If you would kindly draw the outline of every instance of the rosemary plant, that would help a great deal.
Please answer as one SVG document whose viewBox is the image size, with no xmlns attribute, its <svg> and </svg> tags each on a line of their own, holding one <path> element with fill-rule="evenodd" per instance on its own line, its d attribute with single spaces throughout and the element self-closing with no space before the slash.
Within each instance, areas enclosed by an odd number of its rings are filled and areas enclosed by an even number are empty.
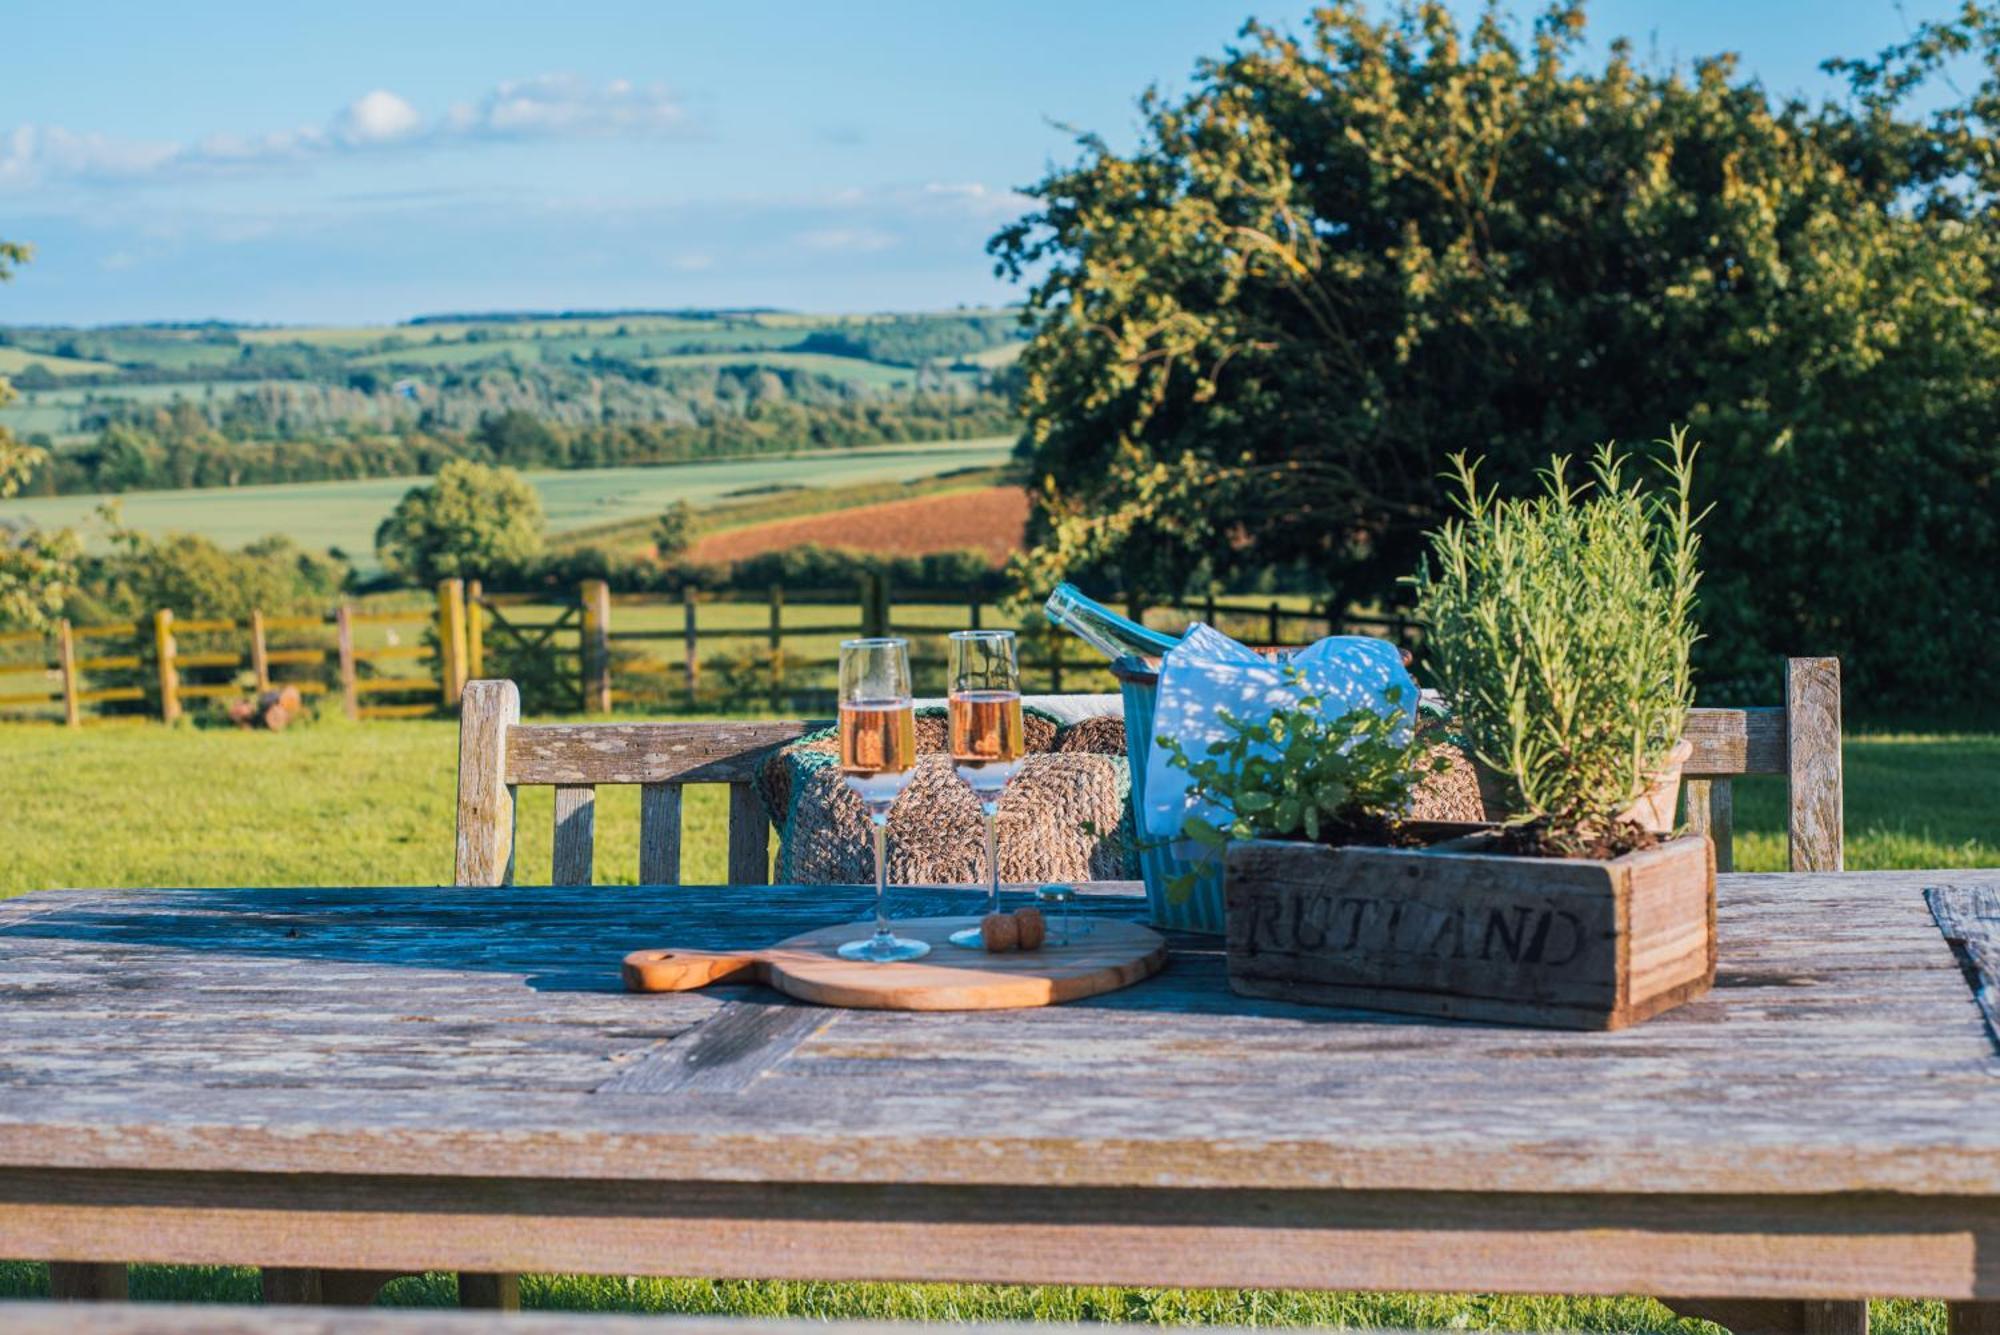
<svg viewBox="0 0 2000 1335">
<path fill-rule="evenodd" d="M 1538 824 L 1550 852 L 1577 851 L 1612 836 L 1618 814 L 1640 796 L 1680 738 L 1692 699 L 1689 658 L 1697 633 L 1693 618 L 1699 542 L 1689 497 L 1696 446 L 1677 428 L 1664 445 L 1663 486 L 1649 491 L 1626 477 L 1627 460 L 1611 445 L 1597 447 L 1586 482 L 1572 482 L 1566 458 L 1556 458 L 1542 474 L 1544 495 L 1508 501 L 1480 488 L 1475 463 L 1453 456 L 1460 513 L 1432 535 L 1431 552 L 1412 579 L 1426 631 L 1432 676 L 1479 761 L 1509 780 L 1514 822 Z"/>
</svg>

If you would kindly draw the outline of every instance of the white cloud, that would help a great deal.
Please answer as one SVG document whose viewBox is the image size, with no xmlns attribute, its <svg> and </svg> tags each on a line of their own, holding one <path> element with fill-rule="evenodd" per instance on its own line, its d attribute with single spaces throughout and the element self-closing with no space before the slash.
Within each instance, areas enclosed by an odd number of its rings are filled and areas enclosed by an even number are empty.
<svg viewBox="0 0 2000 1335">
<path fill-rule="evenodd" d="M 422 117 L 410 103 L 390 91 L 378 89 L 365 94 L 348 107 L 336 121 L 337 132 L 344 141 L 353 144 L 385 143 L 404 138 L 418 131 L 422 125 Z"/>
<path fill-rule="evenodd" d="M 798 245 L 809 250 L 831 253 L 868 253 L 881 251 L 895 244 L 897 238 L 886 232 L 868 228 L 834 228 L 804 232 L 796 238 Z"/>
<path fill-rule="evenodd" d="M 476 104 L 455 105 L 445 119 L 445 126 L 453 133 L 495 136 L 649 134 L 678 131 L 687 127 L 687 110 L 660 84 L 638 86 L 620 78 L 600 87 L 572 75 L 547 75 L 524 81 L 501 83 Z"/>
<path fill-rule="evenodd" d="M 181 151 L 177 145 L 155 141 L 122 140 L 96 133 L 77 133 L 61 127 L 27 124 L 0 135 L 0 184 L 34 180 L 45 175 L 87 179 L 132 177 L 153 172 Z"/>
<path fill-rule="evenodd" d="M 370 90 L 334 115 L 326 124 L 248 134 L 218 133 L 190 143 L 131 139 L 52 126 L 22 125 L 0 133 L 0 189 L 57 182 L 96 183 L 164 179 L 178 175 L 236 172 L 333 156 L 463 140 L 656 135 L 688 132 L 692 128 L 685 108 L 662 85 L 616 80 L 599 86 L 567 74 L 499 84 L 476 103 L 463 103 L 429 121 L 409 101 L 387 89 Z"/>
</svg>

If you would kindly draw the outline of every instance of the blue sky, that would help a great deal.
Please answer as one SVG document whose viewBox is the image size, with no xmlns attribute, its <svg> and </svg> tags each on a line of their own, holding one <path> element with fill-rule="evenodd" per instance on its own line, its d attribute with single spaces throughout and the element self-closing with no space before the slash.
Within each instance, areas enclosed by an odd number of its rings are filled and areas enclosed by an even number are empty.
<svg viewBox="0 0 2000 1335">
<path fill-rule="evenodd" d="M 927 0 L 653 0 L 649 3 L 96 3 L 68 0 L 0 10 L 0 236 L 36 243 L 38 259 L 0 293 L 0 323 L 221 318 L 270 322 L 383 322 L 445 310 L 757 305 L 821 311 L 930 309 L 1011 299 L 983 252 L 984 239 L 1025 205 L 1012 191 L 1075 153 L 1065 123 L 1131 142 L 1134 98 L 1147 83 L 1181 84 L 1198 56 L 1220 51 L 1250 14 L 1286 25 L 1307 7 L 1250 0 Z M 1594 39 L 1625 33 L 1664 61 L 1735 49 L 1772 90 L 1825 93 L 1821 57 L 1872 52 L 1948 1 L 1788 0 L 1601 0 L 1591 9 Z"/>
</svg>

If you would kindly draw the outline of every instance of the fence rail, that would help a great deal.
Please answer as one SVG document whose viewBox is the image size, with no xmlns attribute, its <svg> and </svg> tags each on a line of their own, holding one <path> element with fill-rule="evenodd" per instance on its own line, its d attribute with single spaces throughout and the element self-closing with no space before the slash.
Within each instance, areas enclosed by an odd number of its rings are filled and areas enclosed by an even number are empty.
<svg viewBox="0 0 2000 1335">
<path fill-rule="evenodd" d="M 158 612 L 141 620 L 0 633 L 0 718 L 30 718 L 74 727 L 155 717 L 172 722 L 192 703 L 224 701 L 289 687 L 305 695 L 338 694 L 344 713 L 357 720 L 423 717 L 453 711 L 466 681 L 491 672 L 538 685 L 537 713 L 736 708 L 825 709 L 831 704 L 840 638 L 896 633 L 910 638 L 920 693 L 943 694 L 944 636 L 950 629 L 1008 624 L 999 606 L 976 599 L 894 602 L 885 581 L 870 577 L 856 590 L 770 588 L 762 597 L 611 593 L 603 581 L 585 581 L 572 596 L 548 592 L 485 592 L 478 581 L 442 580 L 429 607 L 399 609 L 343 605 L 323 615 L 253 613 L 241 619 Z M 1401 617 L 1340 613 L 1301 600 L 1210 599 L 1153 608 L 1154 621 L 1176 630 L 1196 616 L 1246 641 L 1268 644 L 1302 643 L 1328 633 L 1371 633 L 1409 642 L 1415 627 Z M 1102 661 L 1032 617 L 1021 629 L 1023 682 L 1032 693 L 1116 689 Z"/>
</svg>

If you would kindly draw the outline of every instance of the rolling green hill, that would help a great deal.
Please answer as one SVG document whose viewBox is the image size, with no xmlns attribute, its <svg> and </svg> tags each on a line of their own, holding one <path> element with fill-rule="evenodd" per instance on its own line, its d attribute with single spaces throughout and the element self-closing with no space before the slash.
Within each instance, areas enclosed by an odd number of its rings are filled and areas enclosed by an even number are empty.
<svg viewBox="0 0 2000 1335">
<path fill-rule="evenodd" d="M 1010 312 L 969 310 L 929 314 L 810 315 L 761 311 L 646 311 L 427 317 L 392 326 L 230 326 L 0 327 L 0 373 L 12 377 L 22 397 L 0 411 L 0 424 L 50 452 L 24 494 L 52 497 L 414 477 L 454 457 L 534 469 L 592 469 L 991 435 L 1012 429 L 1009 364 L 1021 346 L 1018 322 Z"/>
</svg>

